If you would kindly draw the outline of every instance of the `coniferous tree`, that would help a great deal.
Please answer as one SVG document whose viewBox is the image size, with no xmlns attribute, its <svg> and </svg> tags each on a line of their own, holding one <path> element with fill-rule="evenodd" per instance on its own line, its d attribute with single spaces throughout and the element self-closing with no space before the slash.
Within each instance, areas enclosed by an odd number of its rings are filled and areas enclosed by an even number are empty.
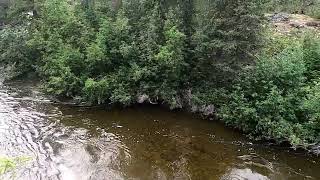
<svg viewBox="0 0 320 180">
<path fill-rule="evenodd" d="M 197 15 L 197 24 L 196 31 L 193 37 L 193 43 L 195 47 L 195 56 L 194 75 L 193 79 L 197 79 L 197 75 L 201 79 L 211 78 L 210 82 L 215 82 L 217 86 L 224 86 L 234 79 L 235 72 L 241 64 L 250 62 L 252 56 L 259 48 L 261 44 L 262 22 L 262 15 L 260 9 L 261 5 L 255 1 L 247 0 L 226 0 L 217 0 L 207 9 Z"/>
<path fill-rule="evenodd" d="M 182 76 L 183 71 L 185 67 L 185 59 L 184 52 L 185 48 L 184 45 L 186 37 L 183 33 L 179 31 L 178 26 L 179 22 L 177 22 L 177 18 L 172 10 L 170 10 L 167 15 L 164 27 L 164 32 L 165 42 L 160 48 L 159 53 L 155 55 L 155 59 L 157 64 L 158 72 L 158 81 L 161 82 L 159 86 L 160 86 L 159 90 L 160 96 L 166 99 L 166 102 L 170 103 L 172 108 L 183 107 L 178 100 L 179 92 L 179 88 L 183 80 Z"/>
</svg>

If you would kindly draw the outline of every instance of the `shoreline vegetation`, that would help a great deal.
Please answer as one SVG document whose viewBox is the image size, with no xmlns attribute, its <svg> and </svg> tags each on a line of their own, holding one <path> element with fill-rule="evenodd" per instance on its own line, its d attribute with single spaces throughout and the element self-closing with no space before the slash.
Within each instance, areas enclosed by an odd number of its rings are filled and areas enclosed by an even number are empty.
<svg viewBox="0 0 320 180">
<path fill-rule="evenodd" d="M 229 126 L 240 130 L 255 140 L 271 140 L 280 144 L 287 142 L 294 148 L 308 149 L 319 155 L 320 139 L 320 23 L 319 1 L 311 1 L 306 4 L 298 0 L 286 4 L 271 0 L 263 1 L 248 0 L 232 1 L 213 0 L 209 1 L 175 0 L 150 1 L 134 0 L 112 0 L 108 1 L 92 0 L 82 1 L 52 0 L 26 1 L 15 0 L 0 17 L 0 23 L 4 25 L 0 31 L 0 66 L 13 77 L 24 77 L 29 74 L 41 79 L 45 92 L 56 97 L 72 99 L 71 103 L 81 103 L 119 105 L 126 107 L 138 103 L 163 104 L 172 109 L 184 109 L 220 120 Z M 308 15 L 299 15 L 290 13 L 300 13 Z"/>
<path fill-rule="evenodd" d="M 24 165 L 29 161 L 32 159 L 29 157 L 17 157 L 13 158 L 9 157 L 0 157 L 0 178 L 5 175 L 9 173 L 12 173 L 12 177 L 11 175 L 10 178 L 15 179 L 14 176 L 14 172 L 19 166 L 23 166 Z"/>
</svg>

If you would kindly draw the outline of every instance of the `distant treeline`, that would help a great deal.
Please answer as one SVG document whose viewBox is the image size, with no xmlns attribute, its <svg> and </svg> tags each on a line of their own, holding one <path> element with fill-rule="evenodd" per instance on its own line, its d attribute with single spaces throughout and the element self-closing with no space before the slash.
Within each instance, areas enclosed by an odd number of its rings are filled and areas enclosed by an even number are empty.
<svg viewBox="0 0 320 180">
<path fill-rule="evenodd" d="M 266 4 L 265 6 L 267 11 L 272 12 L 283 12 L 299 14 L 305 14 L 316 18 L 320 18 L 320 0 L 266 0 Z"/>
</svg>

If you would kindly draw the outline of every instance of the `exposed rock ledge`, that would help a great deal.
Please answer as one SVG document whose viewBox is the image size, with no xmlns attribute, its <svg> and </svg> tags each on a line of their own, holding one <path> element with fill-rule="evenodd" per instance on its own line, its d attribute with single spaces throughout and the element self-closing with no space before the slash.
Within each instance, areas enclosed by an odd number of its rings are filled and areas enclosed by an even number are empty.
<svg viewBox="0 0 320 180">
<path fill-rule="evenodd" d="M 312 30 L 319 31 L 320 33 L 320 20 L 311 17 L 306 15 L 298 14 L 277 13 L 273 14 L 266 14 L 267 19 L 270 21 L 278 33 L 285 34 L 291 33 L 292 31 L 301 30 Z"/>
<path fill-rule="evenodd" d="M 190 90 L 186 90 L 185 92 L 184 90 L 181 96 L 182 97 L 177 97 L 176 100 L 178 105 L 177 106 L 178 108 L 185 109 L 193 113 L 197 113 L 202 115 L 205 117 L 212 119 L 216 117 L 216 109 L 214 105 L 212 104 L 207 104 L 209 105 L 203 104 L 195 104 L 192 100 L 192 91 Z M 158 99 L 154 99 L 150 98 L 150 96 L 146 94 L 142 94 L 137 96 L 136 102 L 140 104 L 161 104 L 161 100 Z"/>
</svg>

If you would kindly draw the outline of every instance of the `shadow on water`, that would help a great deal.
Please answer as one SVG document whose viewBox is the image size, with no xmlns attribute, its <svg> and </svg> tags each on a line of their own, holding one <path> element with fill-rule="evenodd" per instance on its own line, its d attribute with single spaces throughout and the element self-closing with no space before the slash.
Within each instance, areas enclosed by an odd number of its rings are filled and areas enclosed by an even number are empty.
<svg viewBox="0 0 320 180">
<path fill-rule="evenodd" d="M 13 172 L 3 175 L 5 180 L 10 178 L 35 180 L 40 179 L 86 180 L 117 179 L 147 180 L 152 179 L 187 179 L 212 180 L 221 179 L 225 180 L 242 179 L 254 180 L 259 179 L 320 179 L 320 165 L 319 158 L 287 151 L 289 149 L 278 149 L 259 144 L 252 143 L 239 133 L 226 128 L 221 123 L 202 120 L 191 114 L 180 112 L 171 112 L 163 108 L 152 106 L 138 106 L 130 108 L 105 110 L 100 108 L 84 108 L 53 104 L 31 83 L 13 83 L 0 88 L 0 154 L 12 157 L 25 156 L 32 157 L 32 161 Z"/>
</svg>

